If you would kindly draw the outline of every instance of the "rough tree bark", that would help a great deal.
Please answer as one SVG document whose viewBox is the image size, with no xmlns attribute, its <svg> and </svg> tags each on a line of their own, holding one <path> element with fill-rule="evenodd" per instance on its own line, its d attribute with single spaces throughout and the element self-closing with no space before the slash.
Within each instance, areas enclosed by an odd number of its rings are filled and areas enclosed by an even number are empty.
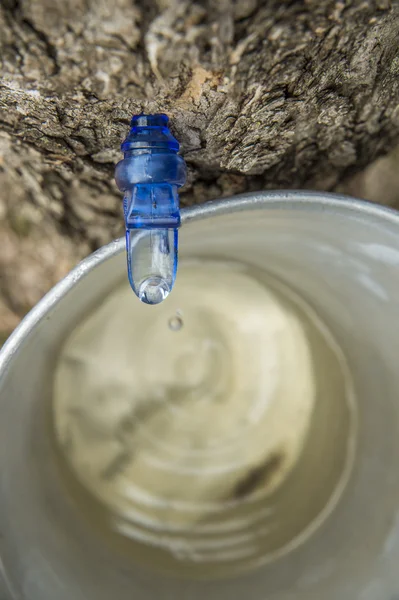
<svg viewBox="0 0 399 600">
<path fill-rule="evenodd" d="M 385 0 L 211 0 L 205 1 L 176 0 L 3 0 L 0 15 L 2 78 L 0 86 L 1 127 L 0 138 L 1 181 L 0 194 L 0 331 L 7 333 L 27 309 L 84 254 L 122 233 L 121 202 L 113 181 L 113 169 L 132 113 L 161 111 L 171 115 L 174 132 L 182 142 L 184 156 L 189 166 L 189 182 L 182 195 L 183 204 L 197 203 L 225 195 L 263 188 L 343 188 L 348 178 L 391 149 L 399 138 L 399 5 Z"/>
</svg>

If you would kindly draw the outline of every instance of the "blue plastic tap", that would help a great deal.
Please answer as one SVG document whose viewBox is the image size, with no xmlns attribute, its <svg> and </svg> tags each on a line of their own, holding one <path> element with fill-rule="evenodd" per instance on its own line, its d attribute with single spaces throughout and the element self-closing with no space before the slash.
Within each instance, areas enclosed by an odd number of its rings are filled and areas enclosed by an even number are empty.
<svg viewBox="0 0 399 600">
<path fill-rule="evenodd" d="M 186 166 L 182 157 L 178 155 L 179 143 L 172 135 L 168 127 L 168 117 L 163 114 L 132 116 L 130 133 L 121 145 L 125 157 L 116 166 L 115 177 L 118 187 L 124 194 L 123 203 L 126 232 L 126 243 L 129 284 L 140 300 L 148 304 L 158 304 L 168 296 L 173 287 L 176 275 L 178 258 L 178 229 L 180 225 L 180 216 L 178 190 L 186 181 Z"/>
</svg>

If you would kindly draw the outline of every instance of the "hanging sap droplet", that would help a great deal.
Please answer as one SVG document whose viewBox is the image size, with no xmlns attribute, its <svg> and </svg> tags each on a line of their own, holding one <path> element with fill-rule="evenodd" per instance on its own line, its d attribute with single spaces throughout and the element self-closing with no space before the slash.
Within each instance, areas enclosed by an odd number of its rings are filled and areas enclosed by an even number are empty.
<svg viewBox="0 0 399 600">
<path fill-rule="evenodd" d="M 153 305 L 162 302 L 168 296 L 170 292 L 170 288 L 168 284 L 165 280 L 160 277 L 150 277 L 144 280 L 140 285 L 138 292 L 138 296 L 141 301 L 147 304 Z"/>
</svg>

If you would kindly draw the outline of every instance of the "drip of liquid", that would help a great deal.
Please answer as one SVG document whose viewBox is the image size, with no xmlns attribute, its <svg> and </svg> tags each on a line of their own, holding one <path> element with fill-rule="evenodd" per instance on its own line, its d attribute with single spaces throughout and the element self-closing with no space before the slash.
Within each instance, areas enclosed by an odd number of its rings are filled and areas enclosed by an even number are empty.
<svg viewBox="0 0 399 600">
<path fill-rule="evenodd" d="M 159 277 L 149 277 L 142 282 L 139 287 L 139 291 L 138 295 L 140 300 L 145 303 L 153 305 L 158 304 L 164 300 L 170 294 L 170 289 L 166 281 Z"/>
<path fill-rule="evenodd" d="M 133 300 L 126 286 L 114 292 L 72 333 L 60 355 L 55 380 L 53 414 L 55 444 L 59 455 L 59 464 L 73 498 L 89 521 L 102 533 L 104 542 L 151 568 L 197 577 L 228 576 L 274 559 L 302 543 L 327 518 L 338 501 L 347 480 L 352 461 L 356 419 L 350 381 L 345 361 L 331 334 L 307 305 L 287 288 L 263 272 L 231 262 L 199 261 L 180 264 L 179 278 L 170 301 L 150 310 Z M 171 300 L 180 308 L 171 316 Z"/>
<path fill-rule="evenodd" d="M 182 329 L 184 322 L 183 324 L 183 319 L 180 311 L 177 311 L 175 315 L 170 318 L 168 322 L 168 326 L 171 331 L 179 331 Z"/>
</svg>

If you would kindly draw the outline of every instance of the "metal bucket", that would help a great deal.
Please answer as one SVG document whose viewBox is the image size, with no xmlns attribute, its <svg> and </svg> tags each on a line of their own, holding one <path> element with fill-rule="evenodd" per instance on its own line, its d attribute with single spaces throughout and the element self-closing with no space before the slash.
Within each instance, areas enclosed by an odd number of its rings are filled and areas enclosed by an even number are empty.
<svg viewBox="0 0 399 600">
<path fill-rule="evenodd" d="M 342 498 L 323 526 L 285 556 L 246 575 L 219 581 L 190 581 L 152 574 L 117 557 L 98 540 L 64 492 L 47 433 L 47 408 L 51 399 L 54 368 L 61 344 L 77 324 L 125 278 L 124 240 L 117 240 L 88 257 L 42 299 L 17 328 L 0 353 L 0 580 L 0 597 L 30 600 L 64 600 L 155 599 L 264 600 L 394 600 L 399 598 L 399 272 L 399 215 L 382 207 L 339 196 L 307 192 L 263 192 L 219 201 L 183 210 L 180 255 L 202 257 L 222 256 L 266 269 L 299 293 L 329 326 L 348 361 L 359 406 L 359 424 L 354 468 Z"/>
</svg>

